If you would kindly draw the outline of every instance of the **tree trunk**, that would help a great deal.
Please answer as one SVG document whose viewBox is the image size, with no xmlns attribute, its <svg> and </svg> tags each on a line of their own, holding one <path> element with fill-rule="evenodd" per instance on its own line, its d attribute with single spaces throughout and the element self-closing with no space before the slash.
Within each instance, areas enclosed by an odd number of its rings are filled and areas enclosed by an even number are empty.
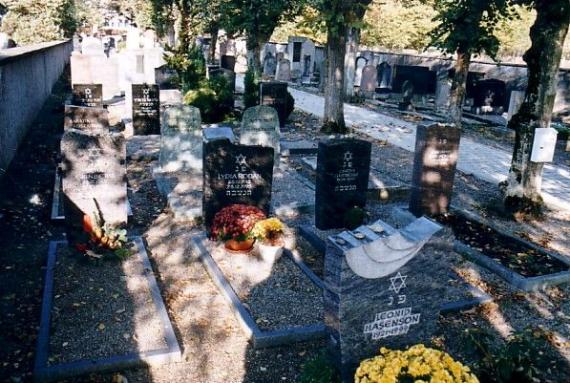
<svg viewBox="0 0 570 383">
<path fill-rule="evenodd" d="M 216 48 L 218 37 L 219 27 L 217 23 L 218 22 L 212 22 L 210 26 L 211 41 L 210 42 L 208 54 L 208 61 L 210 64 L 214 64 L 216 60 Z"/>
<path fill-rule="evenodd" d="M 350 27 L 347 30 L 346 44 L 345 67 L 345 97 L 350 98 L 354 96 L 354 83 L 356 67 L 356 56 L 358 51 L 358 47 L 360 36 L 360 28 Z"/>
<path fill-rule="evenodd" d="M 248 38 L 246 43 L 247 53 L 247 57 L 248 67 L 253 70 L 257 78 L 260 78 L 262 73 L 261 54 L 261 47 L 265 44 L 266 40 L 262 38 L 258 37 Z"/>
<path fill-rule="evenodd" d="M 461 122 L 463 109 L 463 105 L 465 100 L 467 78 L 471 59 L 471 54 L 462 52 L 458 50 L 457 53 L 457 60 L 455 66 L 455 74 L 453 78 L 449 96 L 449 100 L 450 104 L 449 109 L 449 118 L 451 122 L 455 123 L 458 128 L 461 128 Z"/>
<path fill-rule="evenodd" d="M 327 83 L 325 84 L 324 95 L 325 100 L 323 132 L 330 133 L 338 133 L 345 134 L 347 130 L 344 119 L 344 62 L 346 50 L 346 26 L 337 25 L 336 28 L 327 27 L 327 36 L 326 53 L 328 62 L 327 69 Z"/>
<path fill-rule="evenodd" d="M 541 195 L 542 174 L 543 164 L 530 162 L 535 129 L 549 127 L 553 111 L 559 67 L 565 39 L 570 21 L 570 3 L 566 0 L 536 0 L 535 7 L 538 16 L 530 31 L 532 45 L 523 57 L 527 64 L 528 76 L 528 83 L 523 103 L 518 112 L 509 123 L 509 127 L 515 129 L 516 135 L 511 166 L 506 184 L 505 197 L 505 205 L 511 212 L 537 214 L 542 210 L 543 203 Z"/>
<path fill-rule="evenodd" d="M 180 46 L 185 52 L 188 48 L 190 43 L 190 30 L 189 25 L 190 9 L 187 1 L 183 0 L 179 2 L 180 20 L 179 40 Z"/>
</svg>

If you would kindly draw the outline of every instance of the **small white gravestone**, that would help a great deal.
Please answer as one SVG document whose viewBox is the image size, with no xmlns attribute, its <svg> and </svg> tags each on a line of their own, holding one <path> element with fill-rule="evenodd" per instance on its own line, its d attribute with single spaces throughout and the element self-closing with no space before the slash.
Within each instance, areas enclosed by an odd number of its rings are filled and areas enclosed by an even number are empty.
<svg viewBox="0 0 570 383">
<path fill-rule="evenodd" d="M 531 161 L 536 163 L 551 162 L 553 161 L 554 154 L 556 145 L 557 135 L 558 133 L 556 129 L 552 128 L 536 128 L 535 133 L 531 157 Z"/>
<path fill-rule="evenodd" d="M 269 106 L 262 105 L 249 108 L 245 111 L 242 120 L 239 143 L 243 145 L 260 145 L 274 148 L 274 164 L 278 166 L 280 153 L 280 128 L 278 115 L 276 110 Z"/>
<path fill-rule="evenodd" d="M 161 145 L 159 161 L 161 171 L 166 172 L 173 172 L 195 170 L 201 169 L 202 165 L 202 136 L 200 110 L 192 106 L 182 105 L 175 105 L 165 110 L 162 116 Z"/>
</svg>

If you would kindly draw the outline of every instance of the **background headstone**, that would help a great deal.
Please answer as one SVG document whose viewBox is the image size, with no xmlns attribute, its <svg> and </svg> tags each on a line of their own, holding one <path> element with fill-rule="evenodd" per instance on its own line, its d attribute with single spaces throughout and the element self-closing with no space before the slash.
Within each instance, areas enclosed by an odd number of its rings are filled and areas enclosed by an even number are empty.
<svg viewBox="0 0 570 383">
<path fill-rule="evenodd" d="M 165 172 L 170 172 L 200 170 L 202 167 L 202 140 L 201 119 L 199 109 L 192 106 L 182 105 L 178 105 L 166 109 L 163 114 L 162 118 L 161 139 L 161 145 L 159 159 L 160 169 Z"/>
<path fill-rule="evenodd" d="M 354 85 L 360 87 L 362 79 L 362 72 L 367 63 L 367 59 L 361 56 L 356 59 L 355 70 L 355 76 Z"/>
<path fill-rule="evenodd" d="M 371 97 L 375 92 L 377 84 L 377 70 L 375 66 L 371 65 L 366 65 L 362 71 L 360 89 L 361 94 L 367 97 Z"/>
<path fill-rule="evenodd" d="M 434 123 L 430 125 L 421 124 L 417 127 L 411 197 L 409 209 L 415 216 L 428 215 L 439 215 L 447 212 L 451 200 L 456 166 L 459 152 L 460 136 L 460 130 L 452 125 Z"/>
<path fill-rule="evenodd" d="M 141 135 L 160 134 L 160 107 L 159 88 L 157 85 L 143 84 L 132 84 L 132 105 L 133 127 L 135 135 Z"/>
<path fill-rule="evenodd" d="M 363 140 L 351 139 L 333 139 L 319 143 L 317 161 L 315 200 L 315 226 L 322 230 L 344 227 L 346 212 L 355 207 L 364 208 L 366 202 L 371 156 L 371 143 Z"/>
<path fill-rule="evenodd" d="M 65 105 L 64 112 L 64 130 L 73 129 L 94 133 L 109 133 L 108 110 L 100 108 L 85 107 L 70 105 Z"/>
<path fill-rule="evenodd" d="M 126 147 L 124 136 L 120 134 L 116 135 L 106 134 L 94 134 L 71 129 L 64 132 L 61 144 L 61 153 L 63 158 L 61 163 L 63 196 L 67 236 L 71 244 L 77 243 L 83 235 L 83 216 L 87 215 L 94 219 L 96 214 L 100 214 L 106 223 L 116 226 L 124 226 L 127 221 Z"/>
<path fill-rule="evenodd" d="M 269 215 L 272 186 L 274 149 L 269 147 L 233 145 L 229 140 L 219 139 L 204 142 L 203 189 L 203 216 L 208 233 L 215 214 L 224 207 L 235 203 L 257 206 Z"/>
<path fill-rule="evenodd" d="M 283 81 L 286 82 L 291 81 L 291 65 L 289 60 L 285 59 L 282 59 L 278 61 L 278 65 L 276 71 L 276 75 L 275 80 L 279 81 Z"/>
<path fill-rule="evenodd" d="M 445 69 L 438 72 L 437 76 L 437 80 L 435 100 L 435 108 L 437 112 L 441 112 L 445 113 L 449 110 L 450 102 L 450 93 L 451 89 L 452 81 L 449 70 Z"/>
<path fill-rule="evenodd" d="M 274 150 L 274 163 L 277 167 L 279 163 L 280 151 L 280 131 L 279 118 L 275 109 L 268 106 L 261 105 L 248 108 L 243 114 L 239 142 L 243 145 L 258 145 L 272 147 Z"/>
<path fill-rule="evenodd" d="M 74 84 L 72 88 L 72 104 L 76 106 L 92 107 L 99 108 L 103 107 L 102 97 L 103 98 L 103 88 L 102 84 Z"/>
<path fill-rule="evenodd" d="M 288 86 L 287 82 L 272 81 L 268 82 L 260 82 L 260 105 L 265 105 L 273 107 L 278 112 L 280 126 L 283 127 L 287 119 L 287 96 L 288 92 L 287 88 Z"/>
<path fill-rule="evenodd" d="M 277 63 L 275 58 L 271 52 L 267 52 L 264 58 L 263 63 L 263 75 L 268 76 L 275 76 L 276 73 Z"/>
<path fill-rule="evenodd" d="M 232 55 L 222 55 L 220 60 L 221 68 L 223 68 L 229 70 L 233 72 L 235 69 L 236 61 L 236 57 Z"/>
<path fill-rule="evenodd" d="M 386 261 L 386 270 L 378 270 L 389 274 L 373 279 L 364 278 L 356 274 L 348 264 L 347 257 L 355 256 L 348 251 L 357 252 L 363 250 L 363 246 L 379 237 L 369 229 L 365 228 L 360 233 L 367 233 L 364 239 L 358 240 L 352 235 L 346 232 L 328 238 L 325 259 L 324 281 L 328 288 L 324 290 L 325 324 L 327 331 L 329 350 L 341 372 L 343 382 L 353 382 L 355 369 L 362 360 L 377 355 L 380 348 L 403 349 L 419 343 L 428 343 L 436 332 L 440 307 L 446 295 L 445 286 L 446 280 L 445 263 L 441 261 L 442 253 L 434 248 L 429 242 L 404 265 L 395 269 Z M 400 255 L 383 245 L 381 254 L 375 254 L 379 259 L 388 260 Z M 394 229 L 378 220 L 375 224 L 384 227 L 383 236 L 396 233 Z M 383 262 L 370 262 L 369 268 L 384 268 Z M 412 230 L 411 236 L 421 234 L 423 227 Z M 431 231 L 440 226 L 427 222 L 435 227 Z"/>
</svg>

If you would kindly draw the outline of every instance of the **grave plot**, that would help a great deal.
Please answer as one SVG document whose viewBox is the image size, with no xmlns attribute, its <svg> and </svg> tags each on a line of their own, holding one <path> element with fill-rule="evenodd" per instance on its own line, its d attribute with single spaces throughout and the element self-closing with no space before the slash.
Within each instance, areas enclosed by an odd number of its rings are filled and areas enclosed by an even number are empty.
<svg viewBox="0 0 570 383">
<path fill-rule="evenodd" d="M 243 254 L 226 251 L 222 244 L 213 242 L 201 235 L 192 239 L 193 252 L 199 256 L 211 278 L 230 305 L 245 333 L 251 337 L 256 348 L 280 345 L 320 338 L 324 337 L 323 312 L 323 296 L 321 288 L 297 266 L 291 253 L 285 249 L 284 255 L 274 261 L 265 260 L 255 253 Z"/>
<path fill-rule="evenodd" d="M 555 253 L 549 252 L 538 246 L 502 231 L 486 220 L 460 209 L 453 209 L 451 213 L 438 218 L 439 222 L 449 226 L 457 239 L 454 244 L 454 249 L 470 260 L 492 271 L 515 287 L 527 291 L 536 290 L 546 286 L 556 285 L 570 281 L 570 261 L 566 258 Z"/>
<path fill-rule="evenodd" d="M 68 246 L 66 241 L 50 241 L 45 282 L 40 330 L 35 366 L 35 375 L 39 381 L 54 380 L 96 372 L 104 372 L 152 363 L 163 363 L 179 360 L 181 353 L 152 270 L 142 239 L 137 237 L 132 240 L 132 255 L 124 261 L 88 261 Z"/>
</svg>

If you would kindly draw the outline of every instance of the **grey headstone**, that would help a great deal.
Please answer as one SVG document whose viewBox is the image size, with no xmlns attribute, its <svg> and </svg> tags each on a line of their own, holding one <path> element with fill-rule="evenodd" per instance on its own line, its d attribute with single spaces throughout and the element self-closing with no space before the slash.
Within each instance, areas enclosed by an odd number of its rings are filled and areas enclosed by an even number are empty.
<svg viewBox="0 0 570 383">
<path fill-rule="evenodd" d="M 97 213 L 102 216 L 105 222 L 115 226 L 122 226 L 126 224 L 127 220 L 126 148 L 125 139 L 122 134 L 95 134 L 71 129 L 64 132 L 61 143 L 62 163 L 62 185 L 67 236 L 71 244 L 81 242 L 85 234 L 82 229 L 83 215 L 89 215 L 93 221 Z"/>
<path fill-rule="evenodd" d="M 376 89 L 377 83 L 377 70 L 375 66 L 371 65 L 367 65 L 362 69 L 362 74 L 360 88 L 360 92 L 366 96 L 369 97 L 374 94 Z"/>
<path fill-rule="evenodd" d="M 262 105 L 249 108 L 243 113 L 239 143 L 243 145 L 258 145 L 272 147 L 275 151 L 274 164 L 279 165 L 280 147 L 280 133 L 279 118 L 277 112 L 274 108 L 267 106 Z"/>
<path fill-rule="evenodd" d="M 64 130 L 73 129 L 95 133 L 109 133 L 109 125 L 108 110 L 100 108 L 85 107 L 69 105 L 65 105 L 64 110 Z"/>
<path fill-rule="evenodd" d="M 286 59 L 283 59 L 278 62 L 277 71 L 277 73 L 275 79 L 278 81 L 284 81 L 286 82 L 291 81 L 291 66 L 290 61 Z"/>
<path fill-rule="evenodd" d="M 166 109 L 163 113 L 162 119 L 161 144 L 159 159 L 160 169 L 165 172 L 172 172 L 194 170 L 200 170 L 202 167 L 202 136 L 200 110 L 192 106 L 178 105 Z"/>
<path fill-rule="evenodd" d="M 271 52 L 267 52 L 266 56 L 264 57 L 263 64 L 263 74 L 266 76 L 275 76 L 277 67 L 277 64 L 276 59 Z"/>
</svg>

